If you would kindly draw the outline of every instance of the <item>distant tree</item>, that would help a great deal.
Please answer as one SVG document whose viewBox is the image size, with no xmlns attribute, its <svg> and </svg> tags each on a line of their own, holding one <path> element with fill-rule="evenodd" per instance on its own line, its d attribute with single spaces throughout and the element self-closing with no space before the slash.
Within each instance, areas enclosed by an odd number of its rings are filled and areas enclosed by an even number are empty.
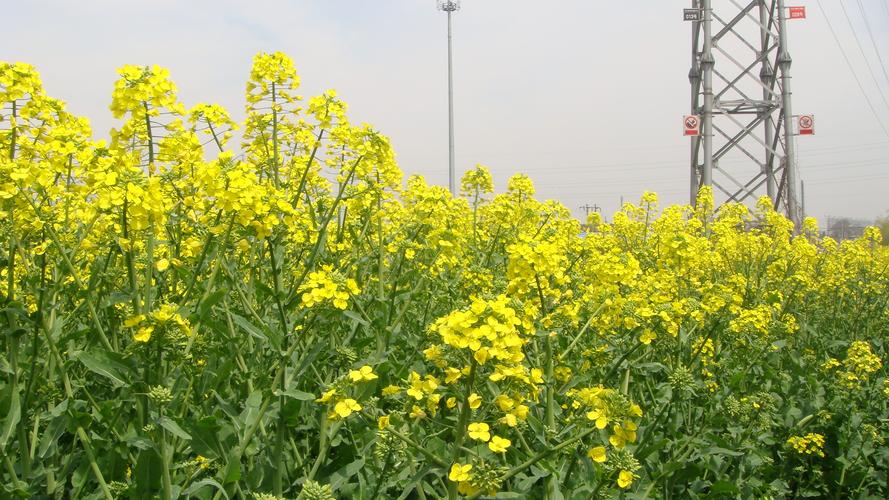
<svg viewBox="0 0 889 500">
<path fill-rule="evenodd" d="M 883 238 L 882 245 L 889 245 L 889 215 L 878 218 L 875 223 L 880 230 Z"/>
</svg>

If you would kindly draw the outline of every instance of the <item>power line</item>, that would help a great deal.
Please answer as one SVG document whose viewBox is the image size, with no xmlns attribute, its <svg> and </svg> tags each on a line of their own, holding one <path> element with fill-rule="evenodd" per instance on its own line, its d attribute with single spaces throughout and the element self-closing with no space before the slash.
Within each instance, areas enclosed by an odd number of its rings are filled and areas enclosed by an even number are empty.
<svg viewBox="0 0 889 500">
<path fill-rule="evenodd" d="M 887 84 L 889 84 L 889 74 L 887 71 L 883 58 L 877 45 L 864 7 L 861 0 L 857 0 L 857 3 L 866 27 L 868 35 L 872 44 L 875 53 L 876 53 L 882 72 Z"/>
<path fill-rule="evenodd" d="M 844 59 L 850 71 L 858 86 L 860 91 L 873 115 L 885 135 L 889 138 L 889 132 L 883 122 L 880 118 L 873 104 L 865 91 L 860 79 L 857 74 L 845 50 L 840 42 L 835 30 L 822 4 L 821 0 L 816 0 L 820 10 L 827 23 L 832 36 Z"/>
<path fill-rule="evenodd" d="M 812 185 L 818 185 L 842 183 L 857 182 L 884 180 L 889 180 L 889 175 L 885 175 L 881 176 L 859 177 L 845 177 L 830 179 L 819 179 L 807 181 L 807 184 Z"/>
<path fill-rule="evenodd" d="M 600 173 L 604 171 L 648 171 L 657 172 L 686 165 L 675 161 L 656 160 L 654 161 L 644 161 L 620 163 L 614 163 L 566 164 L 531 165 L 521 169 L 529 172 L 536 171 L 544 171 L 548 173 L 559 172 L 570 172 L 579 171 Z M 816 149 L 806 150 L 808 158 L 816 158 L 828 160 L 828 163 L 805 164 L 807 170 L 813 167 L 829 167 L 835 165 L 835 162 L 830 162 L 831 158 L 842 155 L 844 151 L 854 151 L 858 152 L 867 149 L 879 149 L 879 147 L 850 146 L 830 148 L 832 151 L 823 151 Z M 729 158 L 720 160 L 719 165 L 749 165 L 751 161 L 741 158 Z M 852 163 L 863 163 L 885 161 L 885 157 L 879 158 L 867 158 L 856 160 Z M 889 147 L 888 143 L 882 143 L 884 147 Z M 492 172 L 499 172 L 499 170 L 491 168 Z"/>
<path fill-rule="evenodd" d="M 864 51 L 856 30 L 853 25 L 843 2 L 839 0 L 839 4 L 843 12 L 845 18 L 849 26 L 856 44 L 863 59 L 870 75 L 885 106 L 889 111 L 889 103 L 881 87 L 869 60 Z"/>
</svg>

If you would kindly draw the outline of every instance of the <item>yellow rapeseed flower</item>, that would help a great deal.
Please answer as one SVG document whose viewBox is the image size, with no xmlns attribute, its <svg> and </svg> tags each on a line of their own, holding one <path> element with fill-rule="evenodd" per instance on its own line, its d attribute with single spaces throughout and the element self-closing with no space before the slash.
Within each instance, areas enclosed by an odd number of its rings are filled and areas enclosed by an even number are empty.
<svg viewBox="0 0 889 500">
<path fill-rule="evenodd" d="M 320 398 L 316 399 L 316 402 L 322 403 L 326 403 L 330 401 L 337 394 L 335 389 L 331 389 L 325 392 L 324 392 Z"/>
<path fill-rule="evenodd" d="M 448 478 L 450 481 L 459 482 L 468 481 L 470 478 L 469 472 L 472 470 L 473 466 L 472 464 L 462 464 L 454 463 L 449 472 Z"/>
<path fill-rule="evenodd" d="M 397 394 L 401 392 L 401 388 L 399 386 L 395 385 L 390 385 L 383 388 L 381 392 L 383 396 L 391 396 Z"/>
<path fill-rule="evenodd" d="M 365 365 L 357 370 L 350 370 L 348 375 L 352 382 L 370 381 L 378 378 L 378 376 L 373 373 L 372 367 L 368 365 Z"/>
<path fill-rule="evenodd" d="M 362 408 L 355 400 L 348 398 L 350 399 L 345 399 L 337 403 L 334 408 L 334 412 L 341 418 L 346 418 L 354 412 L 360 411 Z"/>
<path fill-rule="evenodd" d="M 470 438 L 476 440 L 485 442 L 489 441 L 491 437 L 488 424 L 484 423 L 470 423 L 468 427 L 468 434 Z"/>
<path fill-rule="evenodd" d="M 133 339 L 138 342 L 147 342 L 149 341 L 154 330 L 154 326 L 143 326 L 134 334 Z"/>
<path fill-rule="evenodd" d="M 494 435 L 488 444 L 490 450 L 495 453 L 505 453 L 507 449 L 511 446 L 511 441 L 508 439 Z"/>
<path fill-rule="evenodd" d="M 598 446 L 590 449 L 587 454 L 589 458 L 598 463 L 602 463 L 606 461 L 607 457 L 606 456 L 606 450 L 604 446 Z"/>
<path fill-rule="evenodd" d="M 471 409 L 477 409 L 481 406 L 482 398 L 477 394 L 472 392 L 469 396 L 467 401 Z"/>
<path fill-rule="evenodd" d="M 635 476 L 631 471 L 621 470 L 618 476 L 617 484 L 620 488 L 625 489 L 629 487 L 632 483 L 635 478 Z"/>
<path fill-rule="evenodd" d="M 417 405 L 413 405 L 412 409 L 410 413 L 410 417 L 414 419 L 421 419 L 426 417 L 427 415 L 425 411 L 420 407 Z"/>
</svg>

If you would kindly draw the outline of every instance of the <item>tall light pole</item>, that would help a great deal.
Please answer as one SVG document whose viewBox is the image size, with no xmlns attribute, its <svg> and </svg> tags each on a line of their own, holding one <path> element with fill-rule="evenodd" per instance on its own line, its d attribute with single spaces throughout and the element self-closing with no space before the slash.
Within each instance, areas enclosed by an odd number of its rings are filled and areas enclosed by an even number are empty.
<svg viewBox="0 0 889 500">
<path fill-rule="evenodd" d="M 438 0 L 438 8 L 447 13 L 448 40 L 448 95 L 449 117 L 449 188 L 453 197 L 457 195 L 455 176 L 455 159 L 454 136 L 453 88 L 453 74 L 452 51 L 452 13 L 460 9 L 460 0 Z"/>
</svg>

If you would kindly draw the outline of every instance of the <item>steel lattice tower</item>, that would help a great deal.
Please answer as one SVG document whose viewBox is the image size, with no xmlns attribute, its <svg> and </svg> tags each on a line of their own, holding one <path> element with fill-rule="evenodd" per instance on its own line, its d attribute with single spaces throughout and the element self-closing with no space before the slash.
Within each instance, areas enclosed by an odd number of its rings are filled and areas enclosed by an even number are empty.
<svg viewBox="0 0 889 500">
<path fill-rule="evenodd" d="M 723 194 L 727 201 L 741 202 L 767 193 L 777 209 L 781 209 L 798 225 L 801 218 L 799 205 L 794 144 L 794 117 L 792 113 L 790 68 L 791 62 L 787 41 L 785 0 L 692 0 L 692 8 L 701 10 L 700 20 L 692 21 L 692 68 L 689 73 L 691 88 L 691 113 L 700 116 L 701 134 L 691 140 L 691 202 L 694 203 L 699 187 L 712 184 L 715 194 Z"/>
</svg>

